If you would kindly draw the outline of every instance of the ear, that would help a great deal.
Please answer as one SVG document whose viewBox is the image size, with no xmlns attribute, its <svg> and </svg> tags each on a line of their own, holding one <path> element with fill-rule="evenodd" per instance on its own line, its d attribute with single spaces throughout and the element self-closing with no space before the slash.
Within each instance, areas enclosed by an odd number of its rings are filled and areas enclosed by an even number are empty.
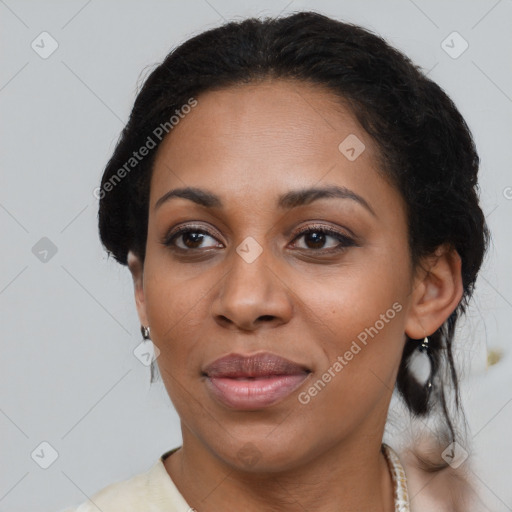
<svg viewBox="0 0 512 512">
<path fill-rule="evenodd" d="M 138 256 L 137 256 L 131 251 L 129 251 L 127 257 L 128 266 L 133 278 L 134 286 L 134 292 L 137 311 L 141 325 L 147 326 L 148 324 L 143 283 L 143 264 Z"/>
<path fill-rule="evenodd" d="M 423 259 L 419 266 L 414 279 L 411 304 L 405 326 L 405 332 L 411 339 L 420 339 L 433 333 L 440 327 L 457 307 L 463 295 L 463 288 L 461 270 L 461 258 L 455 249 L 446 245 L 442 245 L 431 255 Z"/>
</svg>

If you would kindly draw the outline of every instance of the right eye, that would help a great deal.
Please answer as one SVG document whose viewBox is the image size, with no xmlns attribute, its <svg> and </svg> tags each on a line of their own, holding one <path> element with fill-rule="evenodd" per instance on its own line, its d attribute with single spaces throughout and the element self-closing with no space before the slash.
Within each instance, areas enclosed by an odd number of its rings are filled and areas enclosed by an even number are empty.
<svg viewBox="0 0 512 512">
<path fill-rule="evenodd" d="M 166 236 L 163 242 L 164 245 L 172 248 L 176 248 L 182 251 L 189 251 L 202 249 L 201 245 L 206 239 L 210 238 L 216 240 L 213 235 L 202 227 L 187 225 L 189 226 L 184 226 Z M 222 244 L 218 243 L 213 245 L 217 247 Z M 210 245 L 205 248 L 213 247 Z"/>
</svg>

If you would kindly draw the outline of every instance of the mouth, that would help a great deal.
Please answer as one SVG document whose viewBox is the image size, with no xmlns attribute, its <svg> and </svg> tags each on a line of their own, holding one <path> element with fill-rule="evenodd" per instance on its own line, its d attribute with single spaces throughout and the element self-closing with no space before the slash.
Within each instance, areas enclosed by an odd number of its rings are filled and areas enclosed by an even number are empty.
<svg viewBox="0 0 512 512">
<path fill-rule="evenodd" d="M 311 372 L 307 367 L 270 353 L 262 353 L 249 356 L 233 354 L 218 359 L 206 367 L 203 372 L 207 389 L 215 399 L 227 407 L 240 410 L 255 410 L 271 406 L 286 398 L 302 384 Z"/>
</svg>

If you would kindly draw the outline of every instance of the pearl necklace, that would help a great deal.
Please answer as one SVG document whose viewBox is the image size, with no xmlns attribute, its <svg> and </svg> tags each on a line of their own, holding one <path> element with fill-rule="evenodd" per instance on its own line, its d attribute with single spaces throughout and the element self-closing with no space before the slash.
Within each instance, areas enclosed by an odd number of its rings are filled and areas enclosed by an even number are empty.
<svg viewBox="0 0 512 512">
<path fill-rule="evenodd" d="M 394 487 L 395 512 L 410 512 L 409 500 L 408 496 L 406 475 L 398 456 L 391 447 L 383 443 L 382 448 L 383 454 L 385 455 L 392 478 Z"/>
</svg>

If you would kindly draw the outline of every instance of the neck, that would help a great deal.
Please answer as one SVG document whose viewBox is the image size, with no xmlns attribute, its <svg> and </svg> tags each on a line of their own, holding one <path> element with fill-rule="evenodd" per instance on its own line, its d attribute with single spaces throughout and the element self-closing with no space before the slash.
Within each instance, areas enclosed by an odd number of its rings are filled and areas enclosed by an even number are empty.
<svg viewBox="0 0 512 512">
<path fill-rule="evenodd" d="M 393 486 L 386 460 L 381 451 L 381 439 L 359 436 L 358 441 L 346 442 L 335 447 L 330 446 L 324 453 L 316 454 L 314 458 L 302 461 L 291 470 L 276 472 L 251 472 L 237 469 L 214 456 L 186 429 L 183 433 L 183 447 L 164 461 L 167 471 L 189 505 L 199 512 L 209 512 L 232 509 L 235 503 L 237 509 L 252 512 L 264 510 L 286 512 L 312 510 L 319 512 L 335 512 L 361 510 L 370 510 L 378 512 L 390 512 L 394 511 Z"/>
</svg>

